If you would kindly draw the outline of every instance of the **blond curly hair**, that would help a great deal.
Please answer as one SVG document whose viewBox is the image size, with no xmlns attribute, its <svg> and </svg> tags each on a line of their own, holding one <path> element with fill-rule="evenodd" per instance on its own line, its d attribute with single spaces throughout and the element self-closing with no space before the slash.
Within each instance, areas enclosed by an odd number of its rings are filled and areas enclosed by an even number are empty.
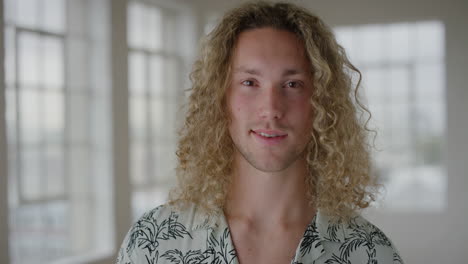
<svg viewBox="0 0 468 264">
<path fill-rule="evenodd" d="M 369 131 L 366 126 L 370 116 L 363 120 L 362 115 L 369 112 L 360 102 L 358 93 L 361 77 L 359 70 L 350 63 L 343 48 L 337 43 L 331 29 L 320 19 L 303 8 L 287 3 L 251 2 L 225 14 L 221 21 L 203 41 L 200 54 L 194 65 L 190 76 L 192 83 L 191 93 L 186 107 L 186 119 L 180 131 L 177 154 L 178 158 L 177 175 L 179 183 L 176 189 L 171 191 L 170 200 L 172 204 L 182 204 L 195 203 L 210 212 L 224 208 L 226 197 L 230 184 L 234 147 L 228 129 L 229 118 L 226 106 L 226 89 L 229 84 L 232 51 L 240 33 L 247 30 L 268 27 L 293 32 L 304 44 L 307 55 L 312 67 L 311 75 L 315 91 L 312 96 L 311 101 L 314 111 L 312 138 L 306 149 L 308 168 L 308 199 L 321 211 L 333 217 L 347 218 L 360 209 L 368 207 L 374 199 L 377 184 L 372 176 L 367 136 Z M 352 76 L 357 76 L 357 85 L 353 85 Z"/>
</svg>

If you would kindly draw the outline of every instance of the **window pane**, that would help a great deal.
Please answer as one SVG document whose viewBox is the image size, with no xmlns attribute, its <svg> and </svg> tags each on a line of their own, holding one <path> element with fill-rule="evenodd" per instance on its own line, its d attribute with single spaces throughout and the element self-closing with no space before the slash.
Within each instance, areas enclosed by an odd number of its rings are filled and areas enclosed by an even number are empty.
<svg viewBox="0 0 468 264">
<path fill-rule="evenodd" d="M 372 103 L 374 104 L 369 104 L 369 109 L 372 115 L 371 117 L 370 124 L 369 124 L 373 130 L 374 129 L 377 133 L 375 140 L 376 147 L 380 149 L 381 148 L 383 147 L 383 141 L 382 129 L 384 122 L 385 119 L 384 108 L 383 106 L 377 103 Z"/>
<path fill-rule="evenodd" d="M 175 182 L 175 176 L 176 156 L 175 151 L 176 153 L 176 148 L 174 144 L 168 144 L 164 142 L 159 142 L 153 146 L 156 154 L 155 171 L 155 176 L 158 182 Z"/>
<path fill-rule="evenodd" d="M 144 211 L 164 202 L 169 188 L 169 182 L 174 182 L 174 178 L 170 179 L 169 171 L 173 170 L 174 164 L 175 141 L 176 135 L 175 127 L 177 106 L 182 89 L 180 85 L 180 68 L 178 55 L 181 51 L 177 49 L 179 39 L 174 20 L 177 15 L 170 10 L 161 9 L 147 1 L 143 4 L 133 0 L 129 4 L 128 15 L 128 29 L 129 61 L 130 117 L 132 126 L 131 165 L 132 182 L 134 186 L 134 194 L 132 204 L 134 212 L 134 218 L 140 216 Z M 139 139 L 138 135 L 143 135 Z"/>
<path fill-rule="evenodd" d="M 48 142 L 61 143 L 64 137 L 64 115 L 65 111 L 64 106 L 64 95 L 59 92 L 56 93 L 52 92 L 48 92 L 43 94 L 44 110 L 42 122 L 43 124 L 44 139 Z"/>
<path fill-rule="evenodd" d="M 358 51 L 355 60 L 363 73 L 363 84 L 374 120 L 371 124 L 376 124 L 378 133 L 376 145 L 379 150 L 374 155 L 379 175 L 383 181 L 387 182 L 388 195 L 385 205 L 393 209 L 409 209 L 438 210 L 445 206 L 446 177 L 442 164 L 442 153 L 446 123 L 445 112 L 445 66 L 443 61 L 444 53 L 444 28 L 441 22 L 420 22 L 383 25 L 371 25 L 340 28 L 337 32 Z"/>
<path fill-rule="evenodd" d="M 385 97 L 385 91 L 384 87 L 385 81 L 385 73 L 382 69 L 378 68 L 370 68 L 362 71 L 363 77 L 362 84 L 364 88 L 369 102 L 374 103 L 382 102 Z"/>
<path fill-rule="evenodd" d="M 444 67 L 438 63 L 425 63 L 423 64 L 416 64 L 415 71 L 415 78 L 416 98 L 422 101 L 431 100 L 444 100 L 445 98 L 444 90 L 445 84 Z"/>
<path fill-rule="evenodd" d="M 151 126 L 152 124 L 153 133 L 152 133 L 155 138 L 160 138 L 167 133 L 168 124 L 165 121 L 165 116 L 170 113 L 166 113 L 165 105 L 164 101 L 161 99 L 156 99 L 151 101 L 151 115 L 152 121 Z"/>
<path fill-rule="evenodd" d="M 148 174 L 147 168 L 148 164 L 148 155 L 146 145 L 148 144 L 145 142 L 132 141 L 131 150 L 131 166 L 132 184 L 137 186 L 141 186 L 147 182 Z"/>
<path fill-rule="evenodd" d="M 144 8 L 141 4 L 134 1 L 130 1 L 128 5 L 128 11 L 127 15 L 128 19 L 128 28 L 127 26 L 128 32 L 128 42 L 129 46 L 135 48 L 140 47 L 144 47 L 145 37 L 145 29 L 144 12 Z"/>
<path fill-rule="evenodd" d="M 177 103 L 173 101 L 166 104 L 165 109 L 166 114 L 164 122 L 166 124 L 164 128 L 165 130 L 165 137 L 166 139 L 171 141 L 176 139 L 177 129 L 177 119 L 176 121 L 177 112 L 179 108 Z"/>
<path fill-rule="evenodd" d="M 73 61 L 73 63 L 70 63 L 67 68 L 67 75 L 68 81 L 67 86 L 73 90 L 78 89 L 84 90 L 89 84 L 89 78 L 88 69 L 89 67 L 87 55 L 87 51 L 88 47 L 86 41 L 75 40 L 77 41 L 67 41 L 67 52 L 68 60 Z"/>
<path fill-rule="evenodd" d="M 392 171 L 390 177 L 392 180 L 386 185 L 387 195 L 386 199 L 388 208 L 403 210 L 414 210 L 414 208 L 431 211 L 436 210 L 442 210 L 446 202 L 445 194 L 443 192 L 446 188 L 446 182 L 444 173 L 441 167 L 429 166 L 420 166 L 418 167 L 401 167 Z"/>
<path fill-rule="evenodd" d="M 6 52 L 5 62 L 6 72 L 6 115 L 9 145 L 8 154 L 10 167 L 8 187 L 10 226 L 10 234 L 12 263 L 51 263 L 64 257 L 77 256 L 88 254 L 110 254 L 113 249 L 111 213 L 111 161 L 110 157 L 111 145 L 110 128 L 109 55 L 106 49 L 108 43 L 108 1 L 28 0 L 4 0 L 14 19 L 6 24 L 5 44 Z M 72 18 L 75 31 L 69 33 L 67 24 Z"/>
<path fill-rule="evenodd" d="M 146 68 L 147 70 L 146 64 L 145 57 L 142 53 L 132 52 L 129 56 L 129 89 L 131 93 L 143 93 L 147 90 L 146 75 Z"/>
<path fill-rule="evenodd" d="M 416 110 L 416 114 L 418 118 L 418 123 L 419 131 L 424 132 L 420 136 L 426 135 L 434 137 L 435 136 L 439 136 L 443 134 L 445 130 L 446 117 L 445 110 L 442 103 L 438 101 L 428 101 L 426 102 L 422 102 L 415 105 Z"/>
<path fill-rule="evenodd" d="M 84 217 L 88 214 L 86 206 L 90 206 L 85 202 L 90 198 L 91 190 L 93 184 L 91 180 L 91 161 L 92 157 L 89 155 L 93 154 L 88 149 L 83 146 L 76 146 L 68 152 L 66 157 L 68 160 L 67 173 L 69 181 L 68 185 L 70 190 L 69 193 L 71 201 L 82 204 L 79 206 L 84 206 L 85 208 L 76 209 L 78 211 L 85 215 L 83 216 L 79 216 L 80 218 Z M 72 210 L 76 215 L 76 211 L 73 208 Z M 85 228 L 82 224 L 81 229 Z"/>
<path fill-rule="evenodd" d="M 88 118 L 90 119 L 89 125 L 87 127 L 89 130 L 89 139 L 87 139 L 91 142 L 94 151 L 106 151 L 107 154 L 110 155 L 109 151 L 111 150 L 111 139 L 110 141 L 111 130 L 110 115 L 111 117 L 110 102 L 109 100 L 111 97 L 109 93 L 105 93 L 105 96 L 95 96 L 91 98 L 87 97 L 91 105 L 90 106 L 88 114 Z"/>
<path fill-rule="evenodd" d="M 40 70 L 40 41 L 39 37 L 34 34 L 26 33 L 20 33 L 18 38 L 19 74 L 18 72 L 20 85 L 26 85 L 30 86 L 39 84 L 40 73 L 39 68 Z"/>
<path fill-rule="evenodd" d="M 165 203 L 167 201 L 167 197 L 170 187 L 164 186 L 155 186 L 150 189 L 140 190 L 133 191 L 132 198 L 133 222 L 140 218 L 143 213 L 151 209 L 152 209 L 158 205 Z"/>
<path fill-rule="evenodd" d="M 137 48 L 144 48 L 154 50 L 162 48 L 164 39 L 162 34 L 163 32 L 162 14 L 160 9 L 136 2 L 130 2 L 128 10 L 128 42 L 130 47 Z"/>
<path fill-rule="evenodd" d="M 152 49 L 161 49 L 163 40 L 164 40 L 162 32 L 162 14 L 160 9 L 153 7 L 145 9 L 145 23 L 143 28 L 145 31 L 145 41 L 146 39 L 145 47 Z"/>
<path fill-rule="evenodd" d="M 386 99 L 393 102 L 400 103 L 407 102 L 409 98 L 409 94 L 410 90 L 409 83 L 410 78 L 409 73 L 407 67 L 392 67 L 389 71 L 389 75 L 390 87 L 389 95 L 391 96 Z"/>
<path fill-rule="evenodd" d="M 63 43 L 60 39 L 51 37 L 43 37 L 42 40 L 42 59 L 41 64 L 43 68 L 42 83 L 48 88 L 63 89 L 64 81 L 64 72 Z"/>
<path fill-rule="evenodd" d="M 68 236 L 68 204 L 63 201 L 55 201 L 44 204 L 25 205 L 11 212 L 12 217 L 10 218 L 12 225 L 13 234 L 12 245 L 14 249 L 12 256 L 15 262 L 13 263 L 48 263 L 61 257 L 67 252 L 70 252 Z"/>
<path fill-rule="evenodd" d="M 420 23 L 416 25 L 416 44 L 415 51 L 418 58 L 423 59 L 443 59 L 445 50 L 444 33 L 444 28 L 442 23 L 438 22 L 427 22 L 425 23 Z"/>
<path fill-rule="evenodd" d="M 392 147 L 399 149 L 409 145 L 410 141 L 409 134 L 410 136 L 409 122 L 410 124 L 408 113 L 410 109 L 408 103 L 395 103 L 390 107 L 391 113 L 391 126 L 390 128 L 392 140 Z"/>
<path fill-rule="evenodd" d="M 386 40 L 385 41 L 389 46 L 389 52 L 386 52 L 387 58 L 388 60 L 398 62 L 408 62 L 410 58 L 411 51 L 410 50 L 410 36 L 411 38 L 410 29 L 411 29 L 408 24 L 395 24 L 388 27 L 388 32 L 385 36 Z"/>
<path fill-rule="evenodd" d="M 39 11 L 40 1 L 38 0 L 17 0 L 16 3 L 16 16 L 18 25 L 35 28 L 39 25 Z"/>
<path fill-rule="evenodd" d="M 41 23 L 42 29 L 51 32 L 58 32 L 56 33 L 64 32 L 66 27 L 65 12 L 65 4 L 66 0 L 40 0 L 42 14 L 41 19 Z"/>
<path fill-rule="evenodd" d="M 381 61 L 384 57 L 384 48 L 383 46 L 384 42 L 383 35 L 384 37 L 383 27 L 379 25 L 371 25 L 367 26 L 362 26 L 359 31 L 359 36 L 361 47 L 360 51 L 361 51 L 359 55 L 362 61 L 368 63 Z"/>
<path fill-rule="evenodd" d="M 21 141 L 22 141 L 26 144 L 37 144 L 41 139 L 41 103 L 42 97 L 39 92 L 34 90 L 26 89 L 24 90 L 20 90 L 19 97 L 19 117 Z"/>
<path fill-rule="evenodd" d="M 164 73 L 165 78 L 164 83 L 165 94 L 169 100 L 173 101 L 177 100 L 177 98 L 178 94 L 181 89 L 179 82 L 180 78 L 180 76 L 178 76 L 180 72 L 178 62 L 175 58 L 170 58 L 172 59 L 167 59 L 164 61 L 165 71 L 165 75 Z"/>
<path fill-rule="evenodd" d="M 360 58 L 359 57 L 355 55 L 354 42 L 354 34 L 353 29 L 349 28 L 339 28 L 335 30 L 336 37 L 339 44 L 344 48 L 346 53 L 348 57 L 352 63 L 357 63 L 357 58 Z"/>
<path fill-rule="evenodd" d="M 69 120 L 68 125 L 68 134 L 67 138 L 68 142 L 84 144 L 86 141 L 89 136 L 89 128 L 90 122 L 89 118 L 90 106 L 91 102 L 89 100 L 88 96 L 81 94 L 71 94 L 68 96 L 67 109 L 67 116 L 66 120 Z"/>
<path fill-rule="evenodd" d="M 129 111 L 130 109 L 131 139 L 144 140 L 147 138 L 146 131 L 149 124 L 147 124 L 147 108 L 146 97 L 135 96 L 130 98 Z"/>
<path fill-rule="evenodd" d="M 45 179 L 44 179 L 46 183 L 45 190 L 47 197 L 55 198 L 56 197 L 65 195 L 65 186 L 64 163 L 64 152 L 61 145 L 56 146 L 51 145 L 46 148 L 44 155 L 45 169 Z"/>
<path fill-rule="evenodd" d="M 27 148 L 23 148 L 21 152 L 21 162 L 20 191 L 22 198 L 26 200 L 35 200 L 41 198 L 43 191 L 42 165 L 41 167 L 42 162 L 41 153 L 38 148 L 29 147 Z"/>
<path fill-rule="evenodd" d="M 156 96 L 163 96 L 165 91 L 168 87 L 167 87 L 169 76 L 164 74 L 165 68 L 163 67 L 164 61 L 163 57 L 161 56 L 154 56 L 151 58 L 150 65 L 150 89 L 153 95 Z"/>
<path fill-rule="evenodd" d="M 92 161 L 94 158 L 95 154 L 85 147 L 75 147 L 69 151 L 69 169 L 69 198 L 71 202 L 70 211 L 70 239 L 73 244 L 73 248 L 81 254 L 96 250 L 93 246 L 95 239 L 95 228 L 97 228 L 93 211 L 96 201 L 93 199 L 95 194 L 94 187 L 95 182 L 92 176 Z"/>
</svg>

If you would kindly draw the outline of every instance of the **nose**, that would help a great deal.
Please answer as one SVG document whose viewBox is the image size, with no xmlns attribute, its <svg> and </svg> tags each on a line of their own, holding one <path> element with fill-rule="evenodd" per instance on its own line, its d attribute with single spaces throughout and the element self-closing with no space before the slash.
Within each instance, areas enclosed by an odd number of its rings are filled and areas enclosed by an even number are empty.
<svg viewBox="0 0 468 264">
<path fill-rule="evenodd" d="M 280 119 L 283 117 L 285 108 L 285 99 L 282 93 L 281 88 L 271 86 L 263 92 L 260 101 L 259 108 L 260 118 L 268 120 L 276 119 Z"/>
</svg>

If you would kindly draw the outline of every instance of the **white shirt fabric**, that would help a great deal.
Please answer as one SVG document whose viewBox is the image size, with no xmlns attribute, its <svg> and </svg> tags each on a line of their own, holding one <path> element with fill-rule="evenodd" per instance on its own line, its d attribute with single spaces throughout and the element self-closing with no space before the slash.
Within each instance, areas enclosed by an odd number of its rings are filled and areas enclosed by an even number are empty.
<svg viewBox="0 0 468 264">
<path fill-rule="evenodd" d="M 117 264 L 163 264 L 167 263 L 184 264 L 238 264 L 238 262 L 227 222 L 223 213 L 207 216 L 194 205 L 182 210 L 176 209 L 167 205 L 162 205 L 144 214 L 131 228 L 124 240 L 118 255 Z M 326 216 L 319 211 L 307 227 L 290 264 L 331 264 L 335 263 L 344 264 L 370 263 L 375 264 L 395 264 L 403 262 L 393 244 L 381 230 L 360 216 L 353 217 L 348 223 L 334 223 Z"/>
</svg>

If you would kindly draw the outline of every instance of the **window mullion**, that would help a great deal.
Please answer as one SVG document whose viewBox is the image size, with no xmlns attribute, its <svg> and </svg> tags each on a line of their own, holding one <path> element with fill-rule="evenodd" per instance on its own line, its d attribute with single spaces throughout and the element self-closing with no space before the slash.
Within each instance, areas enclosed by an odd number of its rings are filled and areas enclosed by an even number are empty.
<svg viewBox="0 0 468 264">
<path fill-rule="evenodd" d="M 115 225 L 115 248 L 119 248 L 121 242 L 125 236 L 128 229 L 131 224 L 131 186 L 129 168 L 129 146 L 130 148 L 129 135 L 128 98 L 129 92 L 128 88 L 127 57 L 127 0 L 115 0 L 110 2 L 111 12 L 111 40 L 109 44 L 111 47 L 111 64 L 112 122 L 113 170 L 114 183 L 113 190 L 114 197 L 113 202 Z"/>
</svg>

